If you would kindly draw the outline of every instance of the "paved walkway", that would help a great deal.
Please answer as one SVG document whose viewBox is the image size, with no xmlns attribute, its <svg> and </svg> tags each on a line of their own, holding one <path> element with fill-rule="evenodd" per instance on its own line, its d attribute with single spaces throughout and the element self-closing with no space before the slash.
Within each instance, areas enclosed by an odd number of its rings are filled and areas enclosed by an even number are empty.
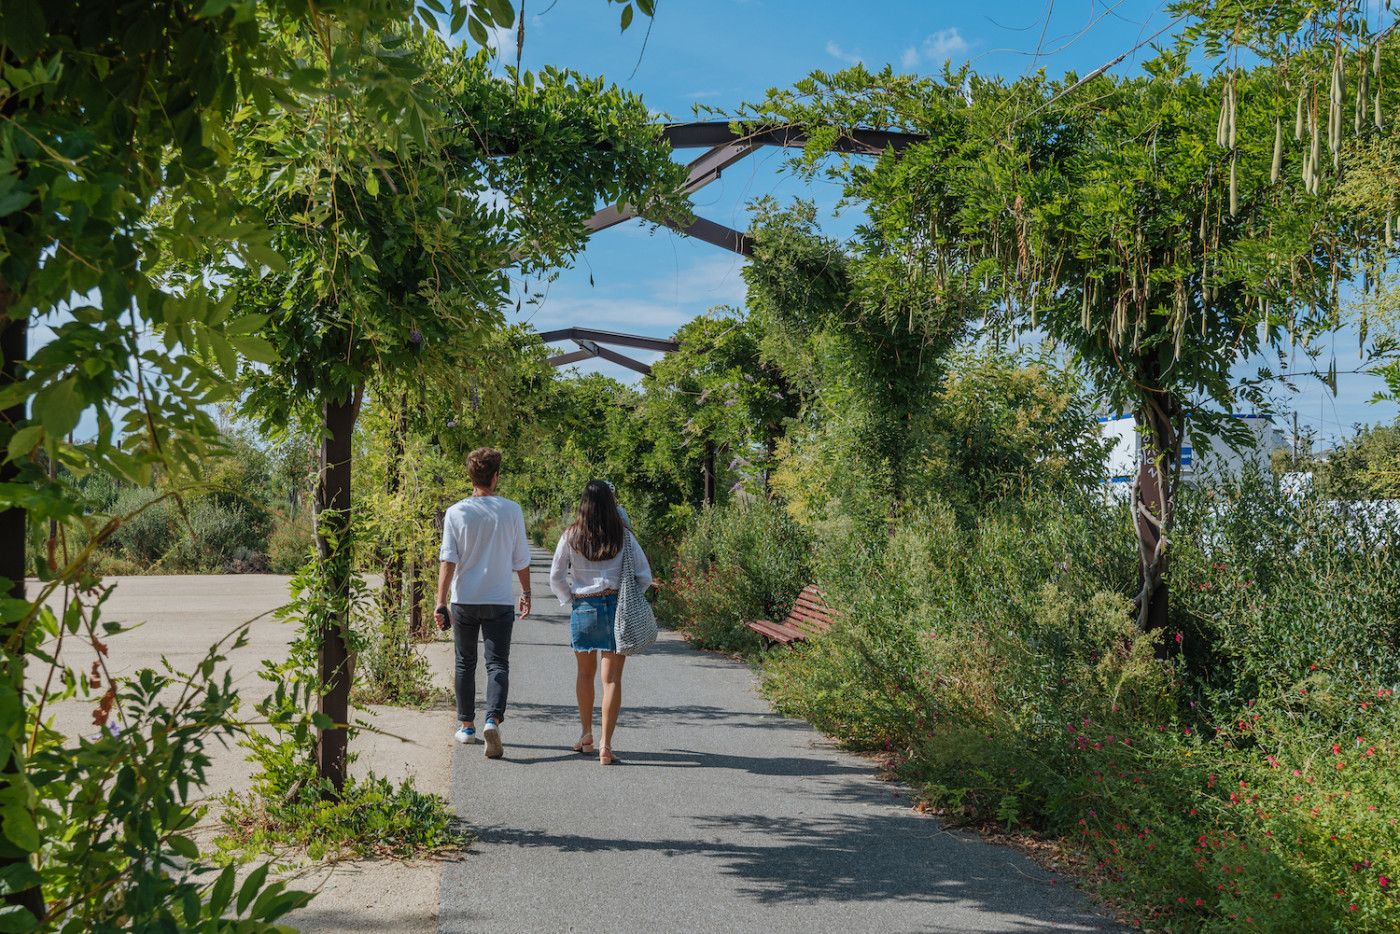
<svg viewBox="0 0 1400 934">
<path fill-rule="evenodd" d="M 443 868 L 439 925 L 443 932 L 636 932 L 763 931 L 996 932 L 1117 930 L 1069 886 L 1049 884 L 1048 874 L 1015 851 L 942 829 L 937 821 L 912 811 L 898 787 L 875 779 L 870 762 L 835 750 L 806 724 L 772 714 L 745 666 L 692 649 L 668 632 L 651 655 L 628 660 L 616 752 L 625 763 L 607 768 L 569 750 L 578 733 L 567 619 L 547 592 L 547 554 L 536 552 L 533 582 L 540 608 L 515 628 L 505 759 L 485 761 L 481 745 L 456 748 L 453 772 L 453 805 L 478 835 L 467 858 Z"/>
</svg>

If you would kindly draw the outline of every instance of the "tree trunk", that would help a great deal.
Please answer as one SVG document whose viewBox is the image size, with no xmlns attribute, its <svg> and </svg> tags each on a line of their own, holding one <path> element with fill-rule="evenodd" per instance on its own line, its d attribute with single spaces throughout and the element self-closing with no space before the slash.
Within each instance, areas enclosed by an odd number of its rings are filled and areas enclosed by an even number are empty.
<svg viewBox="0 0 1400 934">
<path fill-rule="evenodd" d="M 1142 452 L 1133 491 L 1133 503 L 1140 562 L 1140 591 L 1137 601 L 1138 627 L 1145 632 L 1164 630 L 1168 622 L 1169 587 L 1167 578 L 1174 513 L 1174 499 L 1181 455 L 1182 433 L 1179 427 L 1180 405 L 1169 392 L 1155 391 L 1145 396 L 1135 418 L 1139 430 Z M 1158 657 L 1168 657 L 1176 646 L 1173 640 L 1162 639 L 1157 646 Z"/>
<path fill-rule="evenodd" d="M 704 445 L 704 451 L 702 467 L 702 497 L 703 505 L 710 506 L 716 502 L 716 448 L 713 441 L 707 440 Z"/>
<path fill-rule="evenodd" d="M 352 550 L 349 538 L 351 519 L 351 443 L 356 416 L 356 399 L 325 403 L 321 465 L 317 488 L 317 540 L 319 556 L 325 567 L 325 600 L 332 611 L 325 614 L 320 636 L 319 663 L 320 692 L 318 710 L 333 722 L 333 727 L 318 730 L 317 755 L 317 775 L 328 782 L 335 792 L 342 790 L 346 777 L 347 731 L 351 674 L 348 656 L 348 637 Z"/>
<path fill-rule="evenodd" d="M 27 544 L 26 511 L 12 505 L 0 513 L 0 576 L 9 581 L 8 597 L 24 601 Z M 0 386 L 7 386 L 21 378 L 21 366 L 27 358 L 27 318 L 11 319 L 9 313 L 17 295 L 0 281 Z M 0 765 L 0 786 L 23 782 L 25 717 L 4 724 L 3 734 L 9 743 Z M 17 652 L 0 654 L 0 692 L 22 696 L 24 681 L 25 645 L 22 641 Z M 25 908 L 38 920 L 44 917 L 46 911 L 40 887 L 34 886 L 5 895 L 4 903 Z M 10 438 L 26 423 L 26 405 L 22 402 L 0 413 L 0 452 L 6 449 Z M 0 837 L 0 874 L 9 866 L 29 862 L 30 856 Z M 7 484 L 15 481 L 20 472 L 17 463 L 0 463 L 0 483 Z M 0 625 L 0 642 L 6 641 L 13 633 L 13 625 Z M 22 710 L 22 697 L 16 697 L 13 709 Z"/>
</svg>

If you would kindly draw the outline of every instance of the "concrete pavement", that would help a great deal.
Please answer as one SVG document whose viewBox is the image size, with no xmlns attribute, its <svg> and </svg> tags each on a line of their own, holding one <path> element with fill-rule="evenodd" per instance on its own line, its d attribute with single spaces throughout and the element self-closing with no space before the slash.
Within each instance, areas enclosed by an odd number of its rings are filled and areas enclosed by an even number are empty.
<svg viewBox="0 0 1400 934">
<path fill-rule="evenodd" d="M 877 780 L 871 762 L 835 750 L 806 724 L 776 715 L 756 692 L 754 675 L 740 663 L 692 650 L 674 633 L 665 633 L 653 653 L 627 662 L 622 715 L 614 747 L 623 764 L 606 768 L 568 748 L 578 735 L 567 618 L 547 592 L 547 554 L 536 552 L 533 579 L 537 613 L 516 624 L 504 760 L 487 761 L 480 745 L 456 748 L 452 784 L 454 806 L 477 834 L 467 858 L 443 867 L 439 927 L 442 932 L 577 932 L 764 931 L 999 932 L 1120 930 L 1067 884 L 1051 884 L 1049 874 L 1016 851 L 942 828 L 936 820 L 914 812 L 899 787 Z"/>
</svg>

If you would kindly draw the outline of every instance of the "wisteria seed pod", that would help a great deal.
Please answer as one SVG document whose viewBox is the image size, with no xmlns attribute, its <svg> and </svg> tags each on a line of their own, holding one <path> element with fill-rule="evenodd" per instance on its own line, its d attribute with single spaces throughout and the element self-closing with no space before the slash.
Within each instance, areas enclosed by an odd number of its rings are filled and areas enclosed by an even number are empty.
<svg viewBox="0 0 1400 934">
<path fill-rule="evenodd" d="M 1272 184 L 1277 184 L 1281 173 L 1283 148 L 1283 137 L 1281 124 L 1281 120 L 1276 118 L 1276 129 L 1270 179 Z"/>
</svg>

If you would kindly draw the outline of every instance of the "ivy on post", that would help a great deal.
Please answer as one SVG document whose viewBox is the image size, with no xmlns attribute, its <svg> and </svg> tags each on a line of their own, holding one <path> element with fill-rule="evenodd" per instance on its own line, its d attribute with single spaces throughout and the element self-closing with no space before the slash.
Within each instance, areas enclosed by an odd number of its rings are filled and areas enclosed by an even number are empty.
<svg viewBox="0 0 1400 934">
<path fill-rule="evenodd" d="M 46 913 L 38 876 L 28 862 L 34 848 L 26 837 L 37 834 L 32 806 L 19 792 L 24 769 L 25 718 L 22 709 L 27 641 L 21 629 L 20 608 L 26 606 L 26 511 L 11 499 L 0 505 L 0 584 L 4 585 L 9 602 L 0 619 L 0 731 L 0 774 L 5 778 L 0 790 L 0 811 L 5 832 L 0 839 L 0 880 L 4 880 L 6 909 L 2 916 L 37 923 Z M 10 389 L 21 377 L 21 366 L 27 358 L 28 317 L 12 317 L 16 294 L 0 280 L 0 390 Z M 0 450 L 5 450 L 26 423 L 26 405 L 19 400 L 0 413 Z M 11 458 L 0 461 L 0 486 L 15 484 L 21 472 Z"/>
<path fill-rule="evenodd" d="M 353 556 L 351 529 L 351 450 L 358 399 L 348 398 L 325 402 L 321 465 L 317 486 L 317 546 L 327 592 L 331 596 L 326 613 L 320 618 L 320 649 L 318 674 L 322 687 L 319 698 L 320 728 L 317 739 L 318 773 L 337 791 L 345 785 L 347 764 L 349 705 L 352 676 L 349 663 L 350 604 L 338 597 L 350 593 Z"/>
</svg>

